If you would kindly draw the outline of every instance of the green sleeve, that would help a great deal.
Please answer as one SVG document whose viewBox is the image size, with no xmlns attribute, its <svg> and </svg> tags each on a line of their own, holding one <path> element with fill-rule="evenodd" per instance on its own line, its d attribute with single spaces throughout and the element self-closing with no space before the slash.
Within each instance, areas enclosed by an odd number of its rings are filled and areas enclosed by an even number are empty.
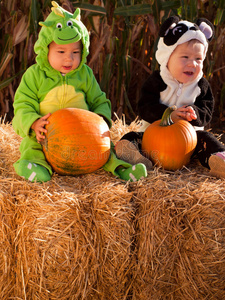
<svg viewBox="0 0 225 300">
<path fill-rule="evenodd" d="M 106 98 L 106 94 L 101 90 L 99 85 L 92 71 L 88 66 L 87 68 L 88 74 L 87 87 L 86 94 L 86 98 L 90 111 L 102 116 L 110 127 L 112 126 L 111 117 L 111 104 L 110 100 Z"/>
<path fill-rule="evenodd" d="M 38 91 L 38 84 L 40 81 L 40 74 L 36 66 L 37 65 L 33 65 L 25 72 L 23 76 L 20 84 L 15 94 L 14 101 L 14 117 L 12 123 L 14 129 L 17 134 L 23 137 L 30 135 L 30 128 L 34 121 L 41 117 L 39 113 L 39 102 L 37 97 Z"/>
</svg>

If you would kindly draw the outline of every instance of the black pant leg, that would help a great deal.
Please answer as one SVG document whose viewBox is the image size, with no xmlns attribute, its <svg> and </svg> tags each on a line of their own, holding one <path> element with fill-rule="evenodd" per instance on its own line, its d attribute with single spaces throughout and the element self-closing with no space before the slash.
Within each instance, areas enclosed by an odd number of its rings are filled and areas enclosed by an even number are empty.
<svg viewBox="0 0 225 300">
<path fill-rule="evenodd" d="M 197 135 L 197 145 L 195 151 L 193 155 L 197 155 L 198 158 L 200 162 L 204 167 L 209 168 L 208 161 L 210 156 L 215 153 L 217 152 L 221 152 L 225 151 L 225 147 L 212 133 L 205 131 L 196 131 Z"/>
</svg>

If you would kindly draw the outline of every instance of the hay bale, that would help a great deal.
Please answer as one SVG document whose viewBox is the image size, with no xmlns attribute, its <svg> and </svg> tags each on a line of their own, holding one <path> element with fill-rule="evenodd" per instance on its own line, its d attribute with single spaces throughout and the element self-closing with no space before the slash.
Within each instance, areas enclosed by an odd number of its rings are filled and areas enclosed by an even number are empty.
<svg viewBox="0 0 225 300">
<path fill-rule="evenodd" d="M 3 300 L 16 298 L 21 299 L 65 299 L 69 300 L 78 299 L 117 299 L 122 300 L 135 299 L 139 300 L 182 299 L 223 299 L 225 295 L 224 283 L 225 279 L 225 217 L 224 180 L 218 180 L 210 176 L 207 170 L 203 168 L 196 162 L 191 163 L 188 167 L 176 172 L 165 172 L 160 169 L 155 169 L 150 172 L 148 178 L 136 183 L 126 183 L 101 169 L 93 174 L 71 177 L 54 175 L 51 181 L 43 184 L 27 182 L 15 174 L 13 164 L 19 157 L 19 145 L 22 139 L 16 135 L 10 124 L 0 124 L 0 203 L 1 207 L 0 232 L 0 295 Z M 125 121 L 117 119 L 111 131 L 111 136 L 114 143 L 125 133 L 138 128 L 138 122 L 133 122 L 130 126 L 126 126 Z"/>
<path fill-rule="evenodd" d="M 12 165 L 14 161 L 18 158 L 18 147 L 19 143 L 17 141 L 13 142 L 13 138 L 17 138 L 15 133 L 12 128 L 10 124 L 5 125 L 0 125 L 0 251 L 0 299 L 4 300 L 8 300 L 13 294 L 13 289 L 15 285 L 16 279 L 14 270 L 17 257 L 15 246 L 16 227 L 15 218 L 15 204 L 16 200 L 12 193 L 14 183 L 14 179 L 15 173 Z"/>
<path fill-rule="evenodd" d="M 43 184 L 27 182 L 15 174 L 13 164 L 19 157 L 18 149 L 21 139 L 16 135 L 11 126 L 2 124 L 0 128 L 0 152 L 1 156 L 0 167 L 0 181 L 2 189 L 1 202 L 3 209 L 1 214 L 6 216 L 1 220 L 0 241 L 3 250 L 0 259 L 0 275 L 3 280 L 0 281 L 1 300 L 16 297 L 24 299 L 123 299 L 129 292 L 129 276 L 132 266 L 130 258 L 131 254 L 132 222 L 133 214 L 131 199 L 133 193 L 128 193 L 124 182 L 118 179 L 102 170 L 98 170 L 95 174 L 89 174 L 77 177 L 62 177 L 55 174 L 51 181 Z M 6 255 L 9 261 L 5 260 Z"/>
<path fill-rule="evenodd" d="M 130 201 L 131 196 L 127 193 L 125 187 L 111 180 L 104 182 L 105 172 L 98 172 L 94 181 L 92 175 L 67 181 L 63 179 L 63 187 L 61 187 L 62 182 L 57 178 L 52 180 L 52 184 L 47 189 L 40 186 L 31 187 L 28 183 L 23 189 L 23 196 L 17 204 L 17 235 L 16 239 L 17 255 L 17 267 L 16 271 L 17 281 L 15 292 L 22 298 L 35 299 L 38 295 L 42 299 L 95 299 L 122 299 L 128 287 L 128 271 L 131 267 L 130 261 L 131 225 L 132 211 Z M 21 194 L 21 190 L 15 193 L 17 198 Z M 101 180 L 101 189 L 98 188 Z"/>
<path fill-rule="evenodd" d="M 1 185 L 0 198 L 0 299 L 4 300 L 8 300 L 10 297 L 12 288 L 15 284 L 15 277 L 12 276 L 12 270 L 14 266 L 14 261 L 16 260 L 15 253 L 14 243 L 15 231 L 15 226 L 14 221 L 15 217 L 13 201 L 11 197 L 2 191 L 2 187 Z"/>
<path fill-rule="evenodd" d="M 134 299 L 148 299 L 150 294 L 152 299 L 180 299 L 184 300 L 197 299 L 225 299 L 225 197 L 225 186 L 222 180 L 215 180 L 205 175 L 199 175 L 184 169 L 181 173 L 153 174 L 137 189 L 135 198 L 137 203 L 136 228 L 138 235 L 136 249 L 137 260 L 136 273 L 133 287 Z"/>
</svg>

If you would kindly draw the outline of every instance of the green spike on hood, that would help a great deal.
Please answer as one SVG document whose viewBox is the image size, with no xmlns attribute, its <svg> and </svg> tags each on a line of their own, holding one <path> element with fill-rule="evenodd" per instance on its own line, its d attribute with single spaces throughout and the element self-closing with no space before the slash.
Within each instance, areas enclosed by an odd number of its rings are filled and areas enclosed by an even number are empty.
<svg viewBox="0 0 225 300">
<path fill-rule="evenodd" d="M 48 61 L 48 45 L 53 41 L 58 44 L 66 44 L 76 42 L 81 40 L 83 46 L 81 62 L 78 69 L 86 62 L 86 58 L 89 53 L 89 35 L 87 29 L 81 21 L 80 18 L 80 10 L 81 9 L 77 8 L 73 15 L 61 7 L 54 1 L 52 1 L 52 11 L 49 15 L 44 22 L 38 22 L 42 27 L 40 31 L 38 39 L 34 46 L 34 50 L 37 55 L 36 60 L 37 62 L 43 70 L 52 69 Z"/>
</svg>

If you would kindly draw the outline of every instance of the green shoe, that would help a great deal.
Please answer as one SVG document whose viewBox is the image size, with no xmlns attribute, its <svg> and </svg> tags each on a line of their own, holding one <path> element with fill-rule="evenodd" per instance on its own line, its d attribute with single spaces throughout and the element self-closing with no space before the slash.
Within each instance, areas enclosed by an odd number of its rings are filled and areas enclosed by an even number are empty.
<svg viewBox="0 0 225 300">
<path fill-rule="evenodd" d="M 128 168 L 119 168 L 117 169 L 117 173 L 118 173 L 120 178 L 127 181 L 130 180 L 131 182 L 135 182 L 139 180 L 145 178 L 143 177 L 147 177 L 147 170 L 145 165 L 141 163 L 134 165 Z"/>
<path fill-rule="evenodd" d="M 23 177 L 27 180 L 33 182 L 37 181 L 38 182 L 45 182 L 50 180 L 51 178 L 51 176 L 49 172 L 45 167 L 34 163 L 27 160 L 21 160 L 15 167 L 16 172 L 19 176 Z"/>
</svg>

